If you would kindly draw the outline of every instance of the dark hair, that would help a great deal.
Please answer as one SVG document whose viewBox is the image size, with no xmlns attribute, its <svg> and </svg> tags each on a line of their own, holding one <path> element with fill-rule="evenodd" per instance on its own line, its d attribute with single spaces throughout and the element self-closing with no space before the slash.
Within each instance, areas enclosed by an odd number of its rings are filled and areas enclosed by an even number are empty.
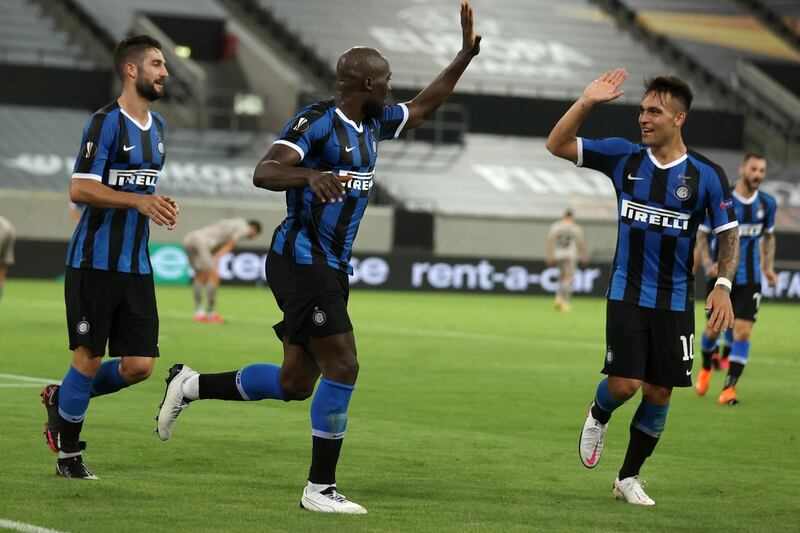
<svg viewBox="0 0 800 533">
<path fill-rule="evenodd" d="M 766 160 L 766 157 L 760 153 L 751 152 L 747 152 L 743 158 L 743 162 L 747 162 L 749 159 L 754 158 L 759 159 Z"/>
<path fill-rule="evenodd" d="M 256 234 L 260 234 L 262 229 L 261 223 L 254 219 L 250 219 L 252 220 L 248 220 L 248 224 L 256 230 Z"/>
<path fill-rule="evenodd" d="M 128 37 L 119 42 L 116 47 L 114 53 L 114 66 L 117 76 L 124 81 L 124 70 L 126 63 L 131 62 L 138 63 L 141 59 L 142 54 L 148 50 L 154 48 L 159 50 L 163 49 L 161 43 L 155 39 L 147 35 L 142 34 Z"/>
<path fill-rule="evenodd" d="M 689 112 L 693 98 L 693 93 L 688 83 L 675 76 L 658 76 L 644 80 L 644 95 L 653 92 L 660 96 L 669 94 L 683 106 L 685 112 Z"/>
<path fill-rule="evenodd" d="M 571 208 L 567 208 L 565 212 L 564 213 L 564 217 L 571 217 L 573 216 L 573 212 Z"/>
</svg>

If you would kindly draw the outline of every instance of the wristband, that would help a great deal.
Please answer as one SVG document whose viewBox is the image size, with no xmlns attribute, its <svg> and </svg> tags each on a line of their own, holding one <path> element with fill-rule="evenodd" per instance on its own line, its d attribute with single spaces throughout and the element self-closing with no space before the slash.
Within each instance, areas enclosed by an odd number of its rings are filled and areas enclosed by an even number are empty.
<svg viewBox="0 0 800 533">
<path fill-rule="evenodd" d="M 722 286 L 728 290 L 728 292 L 730 292 L 732 288 L 732 282 L 726 278 L 722 277 L 718 277 L 715 283 L 715 287 L 718 286 Z"/>
</svg>

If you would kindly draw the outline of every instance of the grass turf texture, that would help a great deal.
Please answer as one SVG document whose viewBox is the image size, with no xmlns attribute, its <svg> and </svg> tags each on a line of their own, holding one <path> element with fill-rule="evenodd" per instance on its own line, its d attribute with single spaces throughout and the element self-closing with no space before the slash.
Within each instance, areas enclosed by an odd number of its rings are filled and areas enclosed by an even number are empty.
<svg viewBox="0 0 800 533">
<path fill-rule="evenodd" d="M 203 372 L 234 370 L 254 361 L 280 362 L 280 347 L 270 328 L 279 316 L 269 291 L 250 288 L 222 288 L 218 307 L 228 323 L 220 325 L 192 323 L 190 288 L 159 287 L 162 357 L 150 381 L 91 402 L 83 435 L 89 443 L 85 462 L 102 480 L 98 482 L 59 479 L 53 475 L 55 459 L 40 435 L 45 415 L 35 387 L 0 387 L 2 471 L 0 478 L 0 518 L 68 531 L 325 531 L 586 530 L 610 531 L 691 530 L 789 530 L 798 527 L 797 475 L 800 470 L 797 411 L 799 361 L 792 331 L 800 322 L 800 306 L 765 303 L 753 333 L 751 359 L 738 390 L 742 403 L 734 408 L 715 405 L 724 376 L 715 373 L 708 396 L 699 399 L 690 388 L 675 392 L 663 439 L 642 472 L 657 507 L 641 508 L 615 501 L 610 489 L 626 449 L 629 422 L 639 398 L 615 411 L 600 464 L 594 471 L 582 468 L 576 453 L 580 428 L 597 383 L 604 353 L 604 301 L 578 299 L 571 314 L 555 313 L 550 298 L 354 292 L 350 306 L 362 363 L 338 474 L 339 489 L 370 511 L 363 517 L 330 516 L 300 511 L 298 504 L 310 460 L 309 403 L 199 401 L 182 415 L 171 441 L 161 443 L 153 431 L 167 368 L 180 360 Z M 60 379 L 69 365 L 61 283 L 9 280 L 0 309 L 0 373 Z M 701 364 L 696 340 L 695 375 Z M 0 383 L 22 383 L 2 377 Z"/>
</svg>

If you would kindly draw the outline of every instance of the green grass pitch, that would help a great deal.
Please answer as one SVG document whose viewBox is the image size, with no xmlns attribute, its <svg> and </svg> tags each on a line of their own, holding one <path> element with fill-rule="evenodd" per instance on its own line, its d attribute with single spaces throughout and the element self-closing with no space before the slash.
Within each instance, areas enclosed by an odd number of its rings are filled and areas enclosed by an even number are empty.
<svg viewBox="0 0 800 533">
<path fill-rule="evenodd" d="M 611 486 L 626 449 L 629 422 L 638 400 L 625 405 L 613 415 L 601 464 L 594 470 L 583 469 L 577 455 L 578 434 L 598 380 L 604 352 L 604 302 L 598 299 L 578 299 L 571 314 L 556 314 L 548 298 L 505 296 L 353 292 L 350 305 L 362 368 L 350 409 L 350 420 L 338 472 L 341 492 L 368 508 L 368 516 L 324 516 L 298 509 L 310 457 L 309 402 L 198 402 L 182 415 L 171 441 L 161 443 L 153 431 L 167 368 L 178 361 L 204 372 L 232 370 L 253 362 L 280 362 L 280 347 L 270 328 L 280 315 L 267 289 L 223 287 L 219 295 L 219 311 L 230 321 L 222 326 L 192 323 L 189 287 L 159 287 L 162 356 L 150 381 L 91 403 L 83 436 L 89 444 L 85 460 L 101 482 L 63 480 L 53 476 L 55 459 L 41 436 L 44 414 L 35 383 L 0 376 L 0 451 L 0 518 L 71 532 L 180 531 L 445 531 L 477 530 L 612 531 L 796 531 L 800 524 L 800 426 L 798 422 L 800 359 L 794 333 L 800 322 L 800 306 L 764 303 L 752 338 L 751 361 L 737 390 L 743 403 L 732 408 L 715 404 L 723 377 L 716 373 L 708 396 L 699 399 L 691 389 L 676 390 L 663 439 L 641 473 L 657 506 L 644 509 L 613 500 Z M 0 374 L 60 379 L 69 365 L 61 283 L 11 280 L 0 303 Z"/>
</svg>

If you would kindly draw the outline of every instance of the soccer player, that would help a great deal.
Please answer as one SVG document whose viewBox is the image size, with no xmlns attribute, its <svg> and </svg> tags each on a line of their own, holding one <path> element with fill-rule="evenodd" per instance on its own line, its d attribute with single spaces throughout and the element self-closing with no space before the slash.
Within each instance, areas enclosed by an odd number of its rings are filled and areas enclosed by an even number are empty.
<svg viewBox="0 0 800 533">
<path fill-rule="evenodd" d="M 571 299 L 573 282 L 578 252 L 580 253 L 582 264 L 588 263 L 585 247 L 582 228 L 575 222 L 572 210 L 568 209 L 564 214 L 563 218 L 552 224 L 549 230 L 546 246 L 546 266 L 556 265 L 559 270 L 559 284 L 556 292 L 554 305 L 556 309 L 567 312 L 571 310 Z"/>
<path fill-rule="evenodd" d="M 762 260 L 760 249 L 763 242 L 763 274 L 770 286 L 774 286 L 777 281 L 777 276 L 774 271 L 774 258 L 776 243 L 774 228 L 777 203 L 773 197 L 758 189 L 766 176 L 767 163 L 765 158 L 759 154 L 747 153 L 739 167 L 739 179 L 732 191 L 735 212 L 739 225 L 739 243 L 742 259 L 737 269 L 731 296 L 735 319 L 733 329 L 733 341 L 730 345 L 730 357 L 728 373 L 718 400 L 719 405 L 735 405 L 738 401 L 735 388 L 748 361 L 751 332 L 756 319 L 761 299 Z M 702 336 L 701 343 L 703 362 L 695 387 L 698 394 L 702 396 L 706 394 L 713 369 L 712 355 L 719 336 L 717 331 L 707 327 Z M 716 275 L 718 266 L 707 251 L 713 247 L 708 245 L 711 222 L 707 219 L 698 228 L 697 241 L 701 259 L 709 275 Z"/>
<path fill-rule="evenodd" d="M 123 39 L 114 51 L 114 68 L 122 83 L 122 92 L 118 99 L 96 112 L 85 125 L 70 185 L 70 201 L 86 206 L 70 242 L 66 259 L 65 294 L 69 348 L 72 352 L 72 363 L 60 386 L 48 385 L 43 390 L 42 399 L 48 414 L 45 433 L 48 444 L 58 455 L 56 474 L 68 478 L 98 479 L 84 464 L 81 453 L 85 446 L 79 437 L 91 397 L 113 393 L 149 377 L 158 354 L 158 315 L 148 249 L 149 221 L 174 229 L 178 214 L 178 205 L 168 197 L 153 194 L 164 161 L 166 126 L 163 118 L 150 110 L 151 104 L 163 95 L 163 87 L 168 74 L 160 43 L 145 34 Z M 102 363 L 107 344 L 111 360 Z"/>
<path fill-rule="evenodd" d="M 651 505 L 655 503 L 645 492 L 638 474 L 647 457 L 652 454 L 664 428 L 673 387 L 691 387 L 694 330 L 693 247 L 697 228 L 707 211 L 719 242 L 718 278 L 705 306 L 712 311 L 708 324 L 715 330 L 726 329 L 734 322 L 729 293 L 738 260 L 737 224 L 726 176 L 721 168 L 684 145 L 681 132 L 692 102 L 691 88 L 676 77 L 657 77 L 646 81 L 638 121 L 641 131 L 641 145 L 619 138 L 596 140 L 575 137 L 579 127 L 596 105 L 619 98 L 627 74 L 624 68 L 606 72 L 587 86 L 582 95 L 552 129 L 546 146 L 552 154 L 604 173 L 611 179 L 618 198 L 618 240 L 607 293 L 605 366 L 601 372 L 608 376 L 599 383 L 581 433 L 579 444 L 580 459 L 587 468 L 597 467 L 603 450 L 604 438 L 612 412 L 642 389 L 642 399 L 630 425 L 630 438 L 624 462 L 612 488 L 615 496 L 633 504 Z"/>
<path fill-rule="evenodd" d="M 180 363 L 170 370 L 164 400 L 159 412 L 157 430 L 161 439 L 170 439 L 178 415 L 196 399 L 251 401 L 264 399 L 305 400 L 311 396 L 312 459 L 307 484 L 300 499 L 302 508 L 316 512 L 364 514 L 366 509 L 342 496 L 336 485 L 336 467 L 348 419 L 348 407 L 359 370 L 354 333 L 347 310 L 351 250 L 356 233 L 371 194 L 379 141 L 397 138 L 402 130 L 419 126 L 446 100 L 474 56 L 479 53 L 480 36 L 474 33 L 472 7 L 466 1 L 461 4 L 462 47 L 450 65 L 411 101 L 391 106 L 384 105 L 390 89 L 390 69 L 388 61 L 376 49 L 352 47 L 337 60 L 337 92 L 333 99 L 306 106 L 291 120 L 255 169 L 253 181 L 257 187 L 286 192 L 287 217 L 275 230 L 266 264 L 267 279 L 284 319 L 273 327 L 283 346 L 283 365 L 255 364 L 236 371 L 219 374 L 200 374 Z"/>
<path fill-rule="evenodd" d="M 195 307 L 194 321 L 201 322 L 222 323 L 222 317 L 215 311 L 216 301 L 216 292 L 219 285 L 219 277 L 217 271 L 217 264 L 224 255 L 233 250 L 237 242 L 243 238 L 252 239 L 261 233 L 261 224 L 255 220 L 247 220 L 243 218 L 231 218 L 221 220 L 213 224 L 188 233 L 184 238 L 183 243 L 191 265 L 195 272 L 193 283 L 193 291 Z M 207 306 L 204 312 L 202 305 L 202 296 L 205 289 Z"/>
<path fill-rule="evenodd" d="M 2 299 L 3 291 L 8 267 L 14 265 L 14 251 L 16 236 L 15 229 L 9 220 L 0 215 L 0 299 Z"/>
</svg>

